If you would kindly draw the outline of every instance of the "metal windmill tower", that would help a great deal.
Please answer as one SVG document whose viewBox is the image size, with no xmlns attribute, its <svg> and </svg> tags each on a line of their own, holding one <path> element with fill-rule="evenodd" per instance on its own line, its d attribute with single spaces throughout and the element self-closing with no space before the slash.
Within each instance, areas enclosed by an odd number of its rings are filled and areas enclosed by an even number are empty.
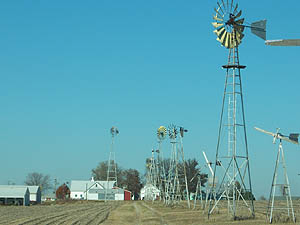
<svg viewBox="0 0 300 225">
<path fill-rule="evenodd" d="M 246 128 L 242 87 L 241 72 L 246 66 L 240 65 L 239 60 L 239 53 L 238 48 L 242 40 L 245 27 L 249 27 L 254 34 L 264 39 L 266 35 L 265 29 L 266 21 L 264 20 L 253 23 L 249 26 L 244 24 L 244 18 L 241 18 L 242 11 L 238 9 L 238 4 L 235 4 L 233 0 L 222 0 L 216 4 L 219 6 L 215 9 L 214 21 L 212 24 L 215 28 L 214 32 L 217 36 L 217 40 L 229 51 L 228 63 L 222 67 L 226 70 L 226 75 L 225 84 L 220 121 L 216 153 L 216 162 L 214 165 L 214 170 L 213 183 L 215 183 L 217 176 L 222 179 L 217 190 L 211 190 L 216 193 L 217 199 L 210 198 L 210 206 L 208 212 L 208 216 L 212 214 L 217 205 L 222 203 L 221 199 L 227 199 L 227 203 L 228 211 L 235 220 L 238 216 L 237 214 L 243 206 L 250 211 L 250 216 L 255 217 L 254 211 L 253 198 L 245 199 L 243 193 L 247 192 L 252 194 L 252 190 L 250 174 Z M 221 162 L 226 171 L 220 170 L 217 171 L 217 162 Z M 227 138 L 227 142 L 223 140 Z"/>
<path fill-rule="evenodd" d="M 279 133 L 279 127 L 276 132 L 276 133 L 269 132 L 255 127 L 255 129 L 259 131 L 270 135 L 273 136 L 273 143 L 275 144 L 276 140 L 279 139 L 279 146 L 277 154 L 271 188 L 269 200 L 267 211 L 267 218 L 270 223 L 272 223 L 273 215 L 273 211 L 275 210 L 279 210 L 287 212 L 289 218 L 290 218 L 295 222 L 296 222 L 296 218 L 294 212 L 291 196 L 289 180 L 288 179 L 286 164 L 284 156 L 284 150 L 282 146 L 282 140 L 290 142 L 295 144 L 299 144 L 298 141 L 299 134 L 297 133 L 291 134 L 288 136 L 282 135 L 284 134 Z M 285 207 L 277 205 L 275 205 L 275 201 L 276 187 L 281 187 L 281 193 L 285 198 L 286 202 L 286 206 Z M 278 169 L 280 163 L 282 165 L 283 173 L 283 178 L 282 183 L 278 182 L 278 174 L 279 176 Z"/>
<path fill-rule="evenodd" d="M 185 163 L 184 159 L 182 139 L 180 141 L 180 148 L 176 145 L 178 144 L 177 140 L 178 130 L 175 125 L 171 124 L 168 128 L 169 137 L 171 141 L 170 141 L 172 146 L 170 162 L 167 182 L 165 186 L 165 199 L 166 197 L 165 204 L 170 205 L 180 202 L 184 196 L 184 190 L 187 197 L 188 207 L 190 207 L 187 182 Z M 183 137 L 183 133 L 187 131 L 183 129 L 180 133 L 181 138 Z M 180 165 L 184 167 L 180 171 Z"/>
<path fill-rule="evenodd" d="M 113 126 L 110 130 L 111 135 L 112 137 L 111 146 L 109 154 L 109 157 L 107 165 L 107 185 L 105 193 L 105 200 L 106 202 L 109 198 L 108 197 L 109 181 L 115 181 L 115 185 L 117 186 L 117 165 L 115 159 L 114 142 L 114 140 L 115 136 L 119 134 L 119 130 L 115 127 Z"/>
<path fill-rule="evenodd" d="M 158 150 L 156 150 L 157 156 L 157 165 L 158 183 L 158 187 L 160 191 L 160 200 L 165 199 L 164 187 L 166 183 L 166 173 L 163 161 L 162 143 L 165 139 L 167 135 L 167 131 L 166 127 L 162 126 L 160 126 L 157 130 L 158 146 L 159 144 Z"/>
</svg>

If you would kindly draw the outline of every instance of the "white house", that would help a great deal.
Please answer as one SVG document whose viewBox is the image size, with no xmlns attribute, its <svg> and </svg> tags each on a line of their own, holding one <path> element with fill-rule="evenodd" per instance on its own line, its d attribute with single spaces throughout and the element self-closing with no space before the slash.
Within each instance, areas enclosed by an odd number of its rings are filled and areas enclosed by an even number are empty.
<svg viewBox="0 0 300 225">
<path fill-rule="evenodd" d="M 153 200 L 157 199 L 160 195 L 160 190 L 158 188 L 151 184 L 147 184 L 141 189 L 141 193 L 140 196 L 143 201 L 143 199 L 148 200 Z"/>
<path fill-rule="evenodd" d="M 115 184 L 115 181 L 94 181 L 93 179 L 89 181 L 83 181 L 75 180 L 71 181 L 71 185 L 70 192 L 71 192 L 70 197 L 72 199 L 80 199 L 97 200 L 101 200 L 103 196 L 103 192 L 105 195 L 105 190 L 107 189 L 111 191 L 111 190 L 115 190 L 113 188 Z M 116 194 L 115 198 L 122 198 L 117 194 L 119 193 L 114 193 L 114 195 Z"/>
<path fill-rule="evenodd" d="M 0 204 L 7 204 L 22 205 L 26 206 L 30 205 L 30 195 L 29 190 L 27 186 L 5 185 L 0 185 Z"/>
</svg>

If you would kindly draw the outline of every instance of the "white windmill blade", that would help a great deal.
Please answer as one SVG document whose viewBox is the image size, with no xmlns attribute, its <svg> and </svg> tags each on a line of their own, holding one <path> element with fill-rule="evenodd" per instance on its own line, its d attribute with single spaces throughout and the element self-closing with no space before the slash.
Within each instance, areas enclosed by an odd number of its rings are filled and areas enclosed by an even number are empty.
<svg viewBox="0 0 300 225">
<path fill-rule="evenodd" d="M 211 164 L 208 160 L 206 155 L 204 151 L 203 150 L 203 155 L 208 166 L 213 177 L 214 175 L 214 174 L 213 170 L 211 166 Z"/>
<path fill-rule="evenodd" d="M 269 132 L 257 127 L 254 127 L 255 129 L 259 131 L 270 135 L 274 137 L 276 137 L 276 134 L 275 134 L 271 132 Z"/>
<path fill-rule="evenodd" d="M 266 45 L 275 46 L 300 46 L 300 39 L 280 39 L 278 40 L 266 40 L 265 43 Z"/>
</svg>

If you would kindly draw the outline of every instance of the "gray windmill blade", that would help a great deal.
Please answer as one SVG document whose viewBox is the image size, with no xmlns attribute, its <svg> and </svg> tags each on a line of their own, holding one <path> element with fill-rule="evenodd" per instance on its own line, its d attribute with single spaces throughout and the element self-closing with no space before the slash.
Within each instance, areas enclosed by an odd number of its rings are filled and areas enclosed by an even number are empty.
<svg viewBox="0 0 300 225">
<path fill-rule="evenodd" d="M 253 22 L 250 27 L 251 28 L 251 32 L 257 36 L 263 39 L 264 40 L 266 40 L 266 20 L 262 20 L 254 22 Z"/>
</svg>

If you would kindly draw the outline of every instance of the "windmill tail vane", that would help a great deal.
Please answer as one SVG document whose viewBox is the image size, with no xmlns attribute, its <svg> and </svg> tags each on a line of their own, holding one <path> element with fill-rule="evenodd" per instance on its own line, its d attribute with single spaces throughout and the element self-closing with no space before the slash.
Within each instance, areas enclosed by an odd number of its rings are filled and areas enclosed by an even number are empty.
<svg viewBox="0 0 300 225">
<path fill-rule="evenodd" d="M 264 40 L 266 40 L 266 20 L 262 20 L 254 22 L 253 22 L 250 27 L 252 33 L 261 38 Z"/>
</svg>

